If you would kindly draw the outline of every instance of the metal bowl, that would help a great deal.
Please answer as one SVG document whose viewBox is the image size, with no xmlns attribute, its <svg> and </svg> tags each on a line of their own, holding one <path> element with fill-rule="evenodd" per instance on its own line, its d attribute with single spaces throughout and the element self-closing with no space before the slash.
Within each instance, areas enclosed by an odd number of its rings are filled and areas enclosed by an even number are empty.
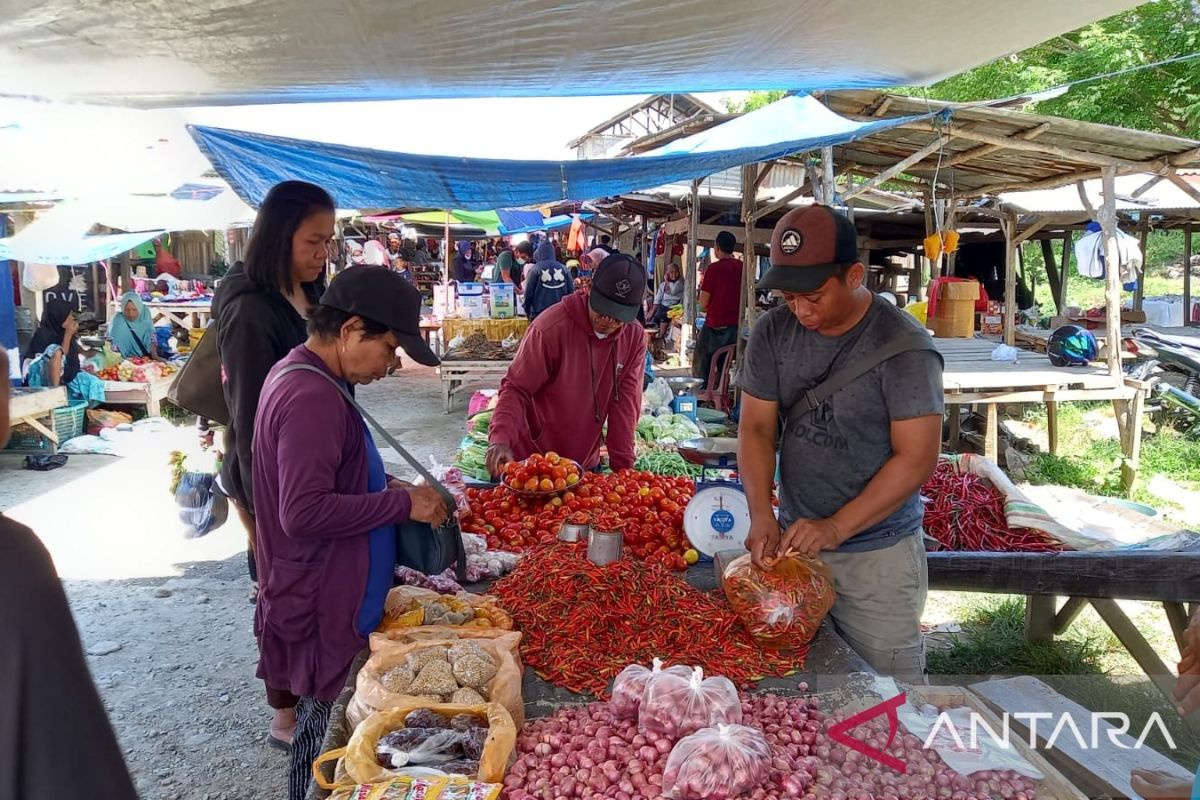
<svg viewBox="0 0 1200 800">
<path fill-rule="evenodd" d="M 587 473 L 578 462 L 570 459 L 561 459 L 565 463 L 574 464 L 579 471 L 580 480 L 573 485 L 567 486 L 562 489 L 540 490 L 530 490 L 518 489 L 501 480 L 500 484 L 518 496 L 530 498 L 547 498 L 558 496 L 583 484 L 587 477 Z"/>
<path fill-rule="evenodd" d="M 737 438 L 715 437 L 713 438 L 693 438 L 677 444 L 677 450 L 684 459 L 691 463 L 712 468 L 735 468 L 737 463 Z"/>
<path fill-rule="evenodd" d="M 666 380 L 673 393 L 677 395 L 686 392 L 692 392 L 704 386 L 705 381 L 703 379 L 684 376 L 678 376 L 676 377 L 668 377 Z"/>
<path fill-rule="evenodd" d="M 568 522 L 564 522 L 561 526 L 556 539 L 566 542 L 578 542 L 587 540 L 591 529 L 589 524 L 581 524 Z"/>
</svg>

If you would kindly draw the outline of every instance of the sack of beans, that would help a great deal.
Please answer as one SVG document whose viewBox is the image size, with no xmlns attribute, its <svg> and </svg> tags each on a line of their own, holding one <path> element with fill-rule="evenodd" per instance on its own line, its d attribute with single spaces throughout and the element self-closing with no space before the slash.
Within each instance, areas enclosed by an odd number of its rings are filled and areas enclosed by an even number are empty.
<svg viewBox="0 0 1200 800">
<path fill-rule="evenodd" d="M 712 728 L 704 728 L 678 741 L 668 757 L 662 780 L 663 795 L 674 800 L 724 800 L 750 794 L 768 779 L 771 768 L 771 749 L 762 732 L 752 727 L 722 724 Z"/>
<path fill-rule="evenodd" d="M 742 720 L 742 707 L 735 685 L 725 677 L 704 678 L 702 667 L 695 667 L 687 677 L 671 671 L 663 671 L 649 678 L 639 710 L 639 728 L 672 739 L 679 739 L 701 729 L 722 724 L 740 724 Z"/>
<path fill-rule="evenodd" d="M 790 551 L 781 557 L 768 560 L 766 570 L 755 567 L 749 554 L 738 558 L 727 566 L 723 575 L 723 588 L 730 605 L 747 631 L 764 647 L 780 651 L 796 650 L 808 644 L 833 606 L 835 598 L 832 574 L 823 562 Z"/>
<path fill-rule="evenodd" d="M 664 671 L 661 659 L 653 658 L 651 669 L 638 664 L 631 664 L 624 668 L 614 679 L 610 706 L 613 716 L 618 719 L 637 719 L 639 710 L 646 686 L 651 677 Z M 691 669 L 681 665 L 675 665 L 664 670 L 686 678 L 691 676 Z"/>
</svg>

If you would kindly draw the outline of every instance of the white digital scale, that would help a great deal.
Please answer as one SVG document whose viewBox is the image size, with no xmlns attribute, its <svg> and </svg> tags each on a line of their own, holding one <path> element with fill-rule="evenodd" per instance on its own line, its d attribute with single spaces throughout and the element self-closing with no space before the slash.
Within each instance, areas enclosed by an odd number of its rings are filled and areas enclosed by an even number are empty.
<svg viewBox="0 0 1200 800">
<path fill-rule="evenodd" d="M 684 459 L 701 467 L 701 476 L 696 480 L 694 496 L 684 509 L 683 527 L 688 539 L 698 552 L 710 559 L 719 551 L 742 548 L 750 530 L 750 518 L 747 499 L 737 478 L 723 476 L 722 472 L 737 471 L 737 440 L 733 438 L 696 438 L 677 444 L 678 451 Z"/>
</svg>

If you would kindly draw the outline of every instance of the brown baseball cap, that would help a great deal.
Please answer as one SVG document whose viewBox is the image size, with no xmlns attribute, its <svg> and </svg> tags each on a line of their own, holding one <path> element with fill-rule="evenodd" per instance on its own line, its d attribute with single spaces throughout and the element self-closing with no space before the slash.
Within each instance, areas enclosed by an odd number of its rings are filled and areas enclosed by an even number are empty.
<svg viewBox="0 0 1200 800">
<path fill-rule="evenodd" d="M 770 253 L 770 268 L 757 284 L 757 289 L 804 293 L 814 291 L 821 287 L 838 268 L 859 261 L 856 229 L 847 216 L 828 206 L 812 205 L 791 210 L 780 219 L 773 230 Z"/>
</svg>

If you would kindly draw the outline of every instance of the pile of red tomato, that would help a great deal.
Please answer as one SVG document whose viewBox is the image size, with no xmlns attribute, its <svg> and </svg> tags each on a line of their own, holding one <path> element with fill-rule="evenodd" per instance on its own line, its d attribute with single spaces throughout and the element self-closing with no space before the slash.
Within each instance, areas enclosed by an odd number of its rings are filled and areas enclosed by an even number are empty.
<svg viewBox="0 0 1200 800">
<path fill-rule="evenodd" d="M 502 483 L 512 490 L 531 492 L 538 491 L 543 492 L 562 491 L 574 486 L 581 480 L 580 468 L 573 462 L 562 458 L 552 451 L 544 455 L 535 454 L 523 461 L 507 463 L 502 476 Z"/>
<path fill-rule="evenodd" d="M 695 491 L 692 479 L 657 475 L 630 470 L 609 474 L 588 474 L 560 495 L 548 498 L 529 498 L 516 494 L 504 485 L 488 490 L 467 489 L 470 510 L 459 514 L 464 531 L 486 537 L 490 549 L 519 552 L 537 545 L 554 541 L 563 521 L 590 523 L 601 529 L 623 531 L 626 551 L 641 559 L 681 571 L 688 567 L 683 555 L 690 547 L 682 528 L 683 510 Z"/>
</svg>

